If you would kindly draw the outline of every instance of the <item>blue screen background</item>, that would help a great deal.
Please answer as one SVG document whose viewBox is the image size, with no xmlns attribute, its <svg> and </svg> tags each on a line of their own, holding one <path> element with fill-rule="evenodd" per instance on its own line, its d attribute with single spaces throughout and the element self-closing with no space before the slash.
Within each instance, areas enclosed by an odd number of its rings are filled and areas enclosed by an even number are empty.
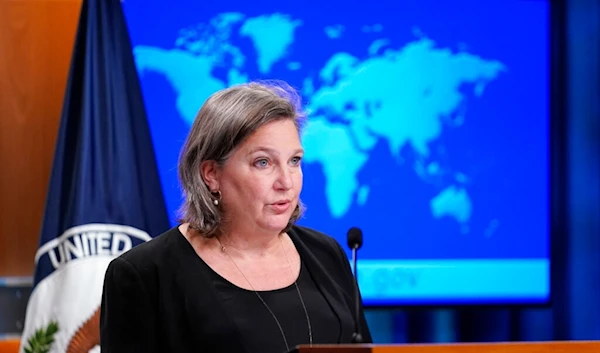
<svg viewBox="0 0 600 353">
<path fill-rule="evenodd" d="M 365 275 L 365 303 L 382 305 L 448 302 L 533 302 L 549 298 L 548 153 L 549 122 L 548 5 L 546 1 L 403 1 L 398 3 L 376 0 L 354 6 L 342 1 L 262 2 L 233 1 L 208 3 L 192 1 L 125 0 L 124 4 L 147 109 L 168 210 L 174 225 L 181 197 L 177 179 L 177 157 L 194 115 L 209 94 L 228 85 L 255 79 L 284 79 L 302 92 L 310 117 L 302 139 L 305 147 L 303 201 L 307 206 L 306 215 L 299 223 L 328 233 L 344 245 L 348 228 L 355 226 L 362 228 L 365 241 L 359 257 L 379 270 Z M 497 260 L 504 261 L 543 260 L 542 270 L 507 272 L 506 277 L 521 276 L 514 282 L 507 281 L 499 290 L 480 291 L 486 282 L 473 279 L 473 292 L 445 293 L 448 283 L 461 286 L 460 278 L 474 274 L 459 270 L 443 276 L 457 276 L 456 281 L 446 278 L 428 284 L 429 292 L 384 292 L 382 288 L 370 290 L 372 277 L 386 272 L 387 260 L 395 261 L 396 268 L 402 268 L 403 261 L 424 261 L 429 265 L 470 259 L 469 266 L 477 266 L 477 261 Z M 520 282 L 536 284 L 530 294 L 519 291 Z M 501 276 L 502 266 L 489 273 L 477 272 L 484 277 Z"/>
</svg>

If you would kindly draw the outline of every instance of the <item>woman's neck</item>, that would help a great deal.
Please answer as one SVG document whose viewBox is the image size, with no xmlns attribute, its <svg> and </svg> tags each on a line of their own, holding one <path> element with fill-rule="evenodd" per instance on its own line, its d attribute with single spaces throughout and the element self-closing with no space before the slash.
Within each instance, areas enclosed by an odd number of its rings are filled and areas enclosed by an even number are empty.
<svg viewBox="0 0 600 353">
<path fill-rule="evenodd" d="M 281 234 L 276 233 L 256 232 L 246 232 L 226 231 L 217 236 L 217 241 L 219 245 L 225 247 L 231 254 L 231 250 L 234 250 L 235 255 L 246 258 L 263 258 L 267 256 L 278 252 L 281 248 Z"/>
<path fill-rule="evenodd" d="M 200 233 L 189 227 L 189 224 L 185 223 L 179 226 L 180 230 L 192 244 L 196 243 L 201 246 L 207 246 L 220 249 L 224 246 L 229 252 L 229 254 L 244 258 L 263 258 L 269 255 L 277 253 L 280 250 L 281 242 L 283 234 L 263 232 L 245 232 L 229 230 L 226 229 L 217 236 L 213 238 L 206 238 Z"/>
</svg>

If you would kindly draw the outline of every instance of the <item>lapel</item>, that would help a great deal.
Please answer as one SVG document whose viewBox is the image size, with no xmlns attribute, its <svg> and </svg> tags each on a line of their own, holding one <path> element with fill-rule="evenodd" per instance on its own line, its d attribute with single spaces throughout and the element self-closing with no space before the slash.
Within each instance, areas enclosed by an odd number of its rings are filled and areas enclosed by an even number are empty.
<svg viewBox="0 0 600 353">
<path fill-rule="evenodd" d="M 328 275 L 327 270 L 323 267 L 322 263 L 307 246 L 293 228 L 288 233 L 307 268 L 312 276 L 317 286 L 333 310 L 340 324 L 340 332 L 339 343 L 350 342 L 353 330 L 351 312 L 345 303 L 343 294 L 340 290 L 341 287 L 336 286 L 335 282 L 332 277 Z"/>
<path fill-rule="evenodd" d="M 195 347 L 205 347 L 206 351 L 217 352 L 247 352 L 241 334 L 233 320 L 223 306 L 222 302 L 207 273 L 209 266 L 198 257 L 193 248 L 178 230 L 173 239 L 175 252 L 170 255 L 178 259 L 175 271 L 177 290 L 181 290 L 184 303 L 185 316 L 192 335 L 191 339 L 195 342 Z"/>
</svg>

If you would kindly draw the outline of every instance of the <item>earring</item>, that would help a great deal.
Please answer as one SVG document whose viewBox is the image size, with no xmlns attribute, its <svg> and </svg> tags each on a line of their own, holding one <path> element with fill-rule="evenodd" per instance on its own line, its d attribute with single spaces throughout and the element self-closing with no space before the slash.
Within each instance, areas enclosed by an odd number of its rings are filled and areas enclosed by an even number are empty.
<svg viewBox="0 0 600 353">
<path fill-rule="evenodd" d="M 220 190 L 216 190 L 218 191 L 211 192 L 212 196 L 214 197 L 212 201 L 215 206 L 218 206 L 222 198 L 222 194 Z"/>
</svg>

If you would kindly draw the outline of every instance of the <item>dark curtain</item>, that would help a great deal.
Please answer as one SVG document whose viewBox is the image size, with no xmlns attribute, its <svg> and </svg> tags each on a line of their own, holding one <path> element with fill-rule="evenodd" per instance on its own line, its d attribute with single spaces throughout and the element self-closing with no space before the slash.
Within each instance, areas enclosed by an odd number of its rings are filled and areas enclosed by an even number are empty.
<svg viewBox="0 0 600 353">
<path fill-rule="evenodd" d="M 557 0 L 552 2 L 551 45 L 552 74 L 551 85 L 551 106 L 552 206 L 552 246 L 551 250 L 553 299 L 551 306 L 536 308 L 488 308 L 484 307 L 398 310 L 369 310 L 367 316 L 376 343 L 525 341 L 538 340 L 600 340 L 600 98 L 600 0 Z"/>
</svg>

